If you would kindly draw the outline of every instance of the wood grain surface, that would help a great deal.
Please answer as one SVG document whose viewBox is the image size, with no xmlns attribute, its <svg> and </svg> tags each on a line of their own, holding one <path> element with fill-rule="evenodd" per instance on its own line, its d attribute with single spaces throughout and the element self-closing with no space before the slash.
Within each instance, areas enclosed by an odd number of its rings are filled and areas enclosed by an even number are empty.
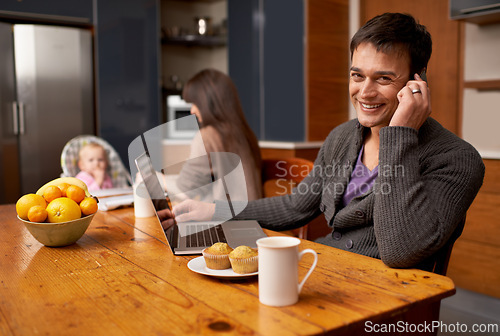
<svg viewBox="0 0 500 336">
<path fill-rule="evenodd" d="M 0 335 L 193 335 L 206 334 L 309 335 L 330 333 L 360 336 L 367 320 L 376 323 L 415 316 L 412 312 L 428 308 L 454 293 L 454 284 L 449 278 L 413 269 L 391 269 L 378 260 L 303 240 L 300 248 L 312 248 L 319 253 L 318 266 L 306 283 L 297 304 L 288 307 L 274 308 L 260 304 L 258 298 L 258 277 L 234 280 L 219 279 L 195 273 L 187 268 L 187 262 L 195 256 L 175 256 L 171 253 L 156 218 L 135 219 L 132 208 L 97 213 L 85 235 L 76 243 L 66 247 L 51 248 L 42 245 L 35 240 L 16 217 L 14 205 L 1 205 L 0 210 L 2 233 L 0 240 Z M 299 272 L 300 279 L 305 273 L 313 259 L 306 256 L 300 263 Z M 279 233 L 265 231 L 271 236 Z"/>
<path fill-rule="evenodd" d="M 306 6 L 305 34 L 306 38 L 305 50 L 306 60 L 306 81 L 305 85 L 306 93 L 306 141 L 323 141 L 332 129 L 349 119 L 349 96 L 348 92 L 349 66 L 349 0 L 309 0 L 305 2 Z"/>
<path fill-rule="evenodd" d="M 462 234 L 455 244 L 451 256 L 447 275 L 454 280 L 457 286 L 463 288 L 498 298 L 500 298 L 500 288 L 498 284 L 500 280 L 500 242 L 498 238 L 500 234 L 499 220 L 500 216 L 500 160 L 483 159 L 486 170 L 483 185 L 467 213 L 466 223 Z"/>
</svg>

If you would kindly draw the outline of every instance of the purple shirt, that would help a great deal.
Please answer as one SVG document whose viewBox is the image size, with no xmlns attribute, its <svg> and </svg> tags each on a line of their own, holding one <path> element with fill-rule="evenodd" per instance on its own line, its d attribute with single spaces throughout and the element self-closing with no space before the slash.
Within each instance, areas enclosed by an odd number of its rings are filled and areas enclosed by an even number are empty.
<svg viewBox="0 0 500 336">
<path fill-rule="evenodd" d="M 378 165 L 371 171 L 363 164 L 361 159 L 364 151 L 364 145 L 361 149 L 357 159 L 357 161 L 353 171 L 351 175 L 351 179 L 343 196 L 343 207 L 350 203 L 351 200 L 356 197 L 362 195 L 370 190 L 373 186 L 374 182 L 378 175 Z"/>
</svg>

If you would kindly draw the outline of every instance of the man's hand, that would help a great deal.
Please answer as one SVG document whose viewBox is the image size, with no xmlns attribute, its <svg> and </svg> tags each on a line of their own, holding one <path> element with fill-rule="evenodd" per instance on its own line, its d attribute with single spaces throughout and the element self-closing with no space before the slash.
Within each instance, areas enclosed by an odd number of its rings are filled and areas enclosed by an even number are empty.
<svg viewBox="0 0 500 336">
<path fill-rule="evenodd" d="M 418 130 L 429 116 L 431 112 L 430 91 L 425 81 L 417 74 L 415 74 L 414 79 L 408 82 L 399 92 L 397 96 L 399 101 L 399 104 L 392 118 L 389 126 L 402 126 L 414 128 Z"/>
<path fill-rule="evenodd" d="M 215 212 L 215 203 L 208 203 L 189 199 L 180 203 L 173 208 L 173 212 L 175 216 L 176 222 L 199 221 L 207 221 L 211 220 Z"/>
</svg>

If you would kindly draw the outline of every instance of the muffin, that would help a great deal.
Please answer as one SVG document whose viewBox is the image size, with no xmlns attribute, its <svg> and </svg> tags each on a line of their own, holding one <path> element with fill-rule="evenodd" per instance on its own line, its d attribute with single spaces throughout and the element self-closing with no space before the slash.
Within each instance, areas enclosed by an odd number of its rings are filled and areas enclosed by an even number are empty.
<svg viewBox="0 0 500 336">
<path fill-rule="evenodd" d="M 229 258 L 231 266 L 234 272 L 240 274 L 250 273 L 257 272 L 258 268 L 258 251 L 247 246 L 239 246 L 229 253 Z"/>
<path fill-rule="evenodd" d="M 219 242 L 220 243 L 216 243 L 209 247 L 204 249 L 202 252 L 207 268 L 212 269 L 218 270 L 230 268 L 231 266 L 228 256 L 231 251 L 234 251 L 228 244 Z"/>
</svg>

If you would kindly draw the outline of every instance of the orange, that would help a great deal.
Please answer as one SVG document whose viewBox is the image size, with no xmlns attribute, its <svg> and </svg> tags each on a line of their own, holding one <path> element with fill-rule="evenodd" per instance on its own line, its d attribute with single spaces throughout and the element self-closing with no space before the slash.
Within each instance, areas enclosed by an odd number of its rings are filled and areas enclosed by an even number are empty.
<svg viewBox="0 0 500 336">
<path fill-rule="evenodd" d="M 62 197 L 67 197 L 66 192 L 67 189 L 71 184 L 64 182 L 58 185 L 58 186 L 62 193 Z"/>
<path fill-rule="evenodd" d="M 36 205 L 30 208 L 28 212 L 28 217 L 29 221 L 34 222 L 38 222 L 40 223 L 45 221 L 48 215 L 48 214 L 45 207 L 46 206 Z"/>
<path fill-rule="evenodd" d="M 16 211 L 19 217 L 24 220 L 28 220 L 28 212 L 31 207 L 37 205 L 43 206 L 45 209 L 46 203 L 45 199 L 42 196 L 35 194 L 30 193 L 25 195 L 20 198 L 19 199 L 16 204 Z"/>
<path fill-rule="evenodd" d="M 84 190 L 83 189 L 79 187 L 74 185 L 70 185 L 66 190 L 66 197 L 71 199 L 77 203 L 79 203 L 84 199 L 86 195 Z"/>
<path fill-rule="evenodd" d="M 82 214 L 86 216 L 95 213 L 98 209 L 98 207 L 96 199 L 92 197 L 85 197 L 83 201 L 80 202 L 80 208 L 82 212 Z"/>
<path fill-rule="evenodd" d="M 43 196 L 47 203 L 49 203 L 53 200 L 57 198 L 62 197 L 62 192 L 60 188 L 56 186 L 51 185 L 46 188 L 43 193 Z"/>
<path fill-rule="evenodd" d="M 57 223 L 69 221 L 81 218 L 81 211 L 79 205 L 73 200 L 66 197 L 61 197 L 54 200 L 48 204 L 46 209 L 48 213 L 48 222 L 53 223 Z"/>
</svg>

